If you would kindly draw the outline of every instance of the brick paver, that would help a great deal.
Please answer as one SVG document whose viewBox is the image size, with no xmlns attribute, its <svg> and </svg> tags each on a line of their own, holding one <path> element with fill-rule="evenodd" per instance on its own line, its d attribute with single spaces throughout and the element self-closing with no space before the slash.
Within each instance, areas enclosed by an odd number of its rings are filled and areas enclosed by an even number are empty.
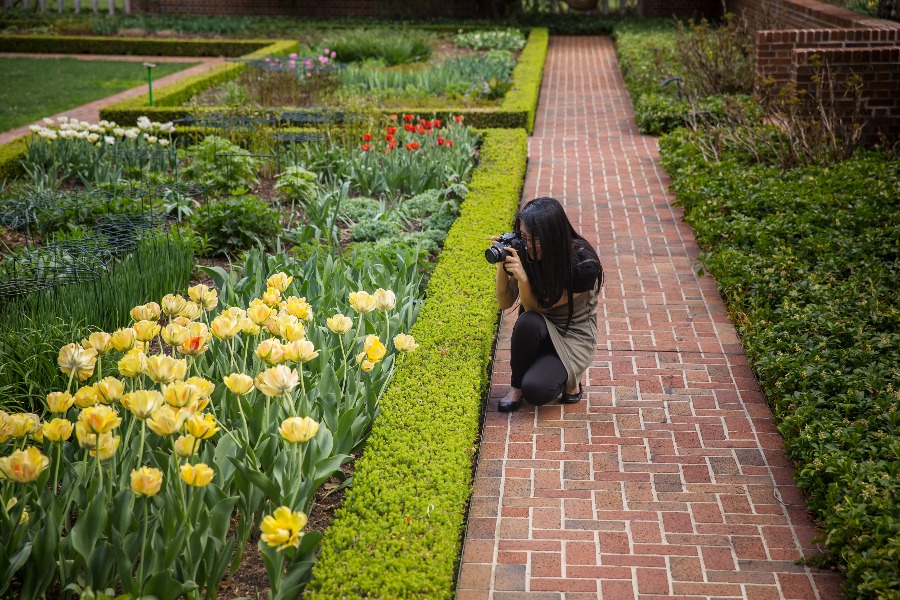
<svg viewBox="0 0 900 600">
<path fill-rule="evenodd" d="M 201 74 L 225 60 L 219 57 L 210 58 L 206 57 L 166 57 L 144 56 L 86 55 L 35 54 L 27 53 L 2 53 L 0 56 L 9 57 L 56 58 L 60 57 L 75 58 L 81 60 L 109 60 L 133 62 L 172 62 L 201 63 L 185 69 L 154 80 L 153 84 L 155 90 L 184 78 Z M 94 123 L 100 121 L 99 114 L 100 109 L 119 101 L 147 93 L 149 87 L 145 84 L 53 115 L 46 115 L 56 119 L 63 116 Z M 0 133 L 0 144 L 4 144 L 30 133 L 29 124 L 15 129 Z"/>
<path fill-rule="evenodd" d="M 603 37 L 552 37 L 529 160 L 524 199 L 551 194 L 562 201 L 576 229 L 599 248 L 607 279 L 598 310 L 599 332 L 596 357 L 585 377 L 586 400 L 576 405 L 552 405 L 505 414 L 496 411 L 496 400 L 509 388 L 509 337 L 516 311 L 503 316 L 458 585 L 459 600 L 525 598 L 626 600 L 659 598 L 840 599 L 838 575 L 794 564 L 797 559 L 818 552 L 813 540 L 818 536 L 791 476 L 793 469 L 713 280 L 692 270 L 699 248 L 667 189 L 668 179 L 658 160 L 657 139 L 638 133 L 610 39 Z"/>
</svg>

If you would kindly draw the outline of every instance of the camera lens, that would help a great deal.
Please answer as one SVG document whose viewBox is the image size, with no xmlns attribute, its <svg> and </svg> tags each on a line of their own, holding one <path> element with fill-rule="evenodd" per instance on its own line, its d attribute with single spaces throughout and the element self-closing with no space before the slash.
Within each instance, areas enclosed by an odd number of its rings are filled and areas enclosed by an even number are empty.
<svg viewBox="0 0 900 600">
<path fill-rule="evenodd" d="M 506 252 L 503 246 L 499 244 L 495 244 L 489 248 L 485 251 L 485 257 L 488 263 L 493 264 L 500 262 L 505 258 Z"/>
</svg>

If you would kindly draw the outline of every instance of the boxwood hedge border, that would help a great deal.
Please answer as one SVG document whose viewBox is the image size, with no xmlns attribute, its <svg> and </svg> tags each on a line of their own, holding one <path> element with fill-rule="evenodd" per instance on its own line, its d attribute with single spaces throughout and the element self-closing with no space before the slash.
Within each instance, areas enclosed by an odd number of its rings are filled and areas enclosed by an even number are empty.
<svg viewBox="0 0 900 600">
<path fill-rule="evenodd" d="M 229 57 L 238 57 L 261 50 L 277 40 L 258 39 L 254 40 L 135 38 L 125 38 L 94 36 L 74 36 L 0 35 L 0 52 L 80 54 L 135 55 L 157 56 L 204 57 L 224 56 Z"/>
<path fill-rule="evenodd" d="M 412 332 L 420 347 L 416 352 L 402 357 L 396 374 L 381 400 L 381 413 L 375 423 L 364 453 L 356 464 L 354 483 L 328 532 L 306 596 L 316 599 L 378 597 L 407 598 L 452 598 L 472 475 L 472 460 L 476 452 L 483 398 L 488 383 L 487 370 L 497 326 L 497 309 L 493 284 L 493 268 L 482 257 L 491 235 L 509 229 L 519 203 L 527 161 L 527 132 L 523 129 L 485 129 L 480 159 L 460 215 L 450 231 L 428 287 L 427 300 Z"/>
</svg>

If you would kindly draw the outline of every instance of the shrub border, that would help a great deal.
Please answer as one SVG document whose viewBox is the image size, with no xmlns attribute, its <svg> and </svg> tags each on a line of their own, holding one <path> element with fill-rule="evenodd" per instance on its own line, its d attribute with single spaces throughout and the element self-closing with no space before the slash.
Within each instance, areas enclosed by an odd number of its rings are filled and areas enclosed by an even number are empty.
<svg viewBox="0 0 900 600">
<path fill-rule="evenodd" d="M 381 400 L 381 410 L 354 475 L 354 484 L 327 533 L 308 593 L 309 598 L 404 597 L 451 598 L 455 583 L 455 568 L 460 554 L 466 508 L 471 489 L 473 456 L 476 452 L 483 397 L 488 382 L 487 370 L 497 326 L 497 307 L 494 295 L 494 270 L 482 257 L 490 235 L 509 228 L 519 203 L 525 175 L 527 155 L 527 132 L 523 129 L 486 129 L 479 159 L 462 212 L 450 230 L 428 288 L 428 299 L 412 331 L 420 347 L 416 353 L 403 356 L 393 380 Z"/>
<path fill-rule="evenodd" d="M 507 94 L 500 108 L 453 108 L 433 110 L 406 108 L 385 109 L 384 115 L 410 113 L 446 120 L 455 115 L 462 115 L 470 126 L 486 128 L 524 128 L 531 132 L 535 115 L 549 39 L 547 28 L 533 28 L 512 75 L 513 87 Z M 152 120 L 164 122 L 183 118 L 194 112 L 180 105 L 198 92 L 236 77 L 245 66 L 240 64 L 227 64 L 213 69 L 207 73 L 183 80 L 160 89 L 155 94 L 155 106 L 150 108 L 146 95 L 114 103 L 100 110 L 101 118 L 127 125 L 134 124 L 138 117 L 146 115 Z M 295 41 L 293 47 L 278 45 L 292 42 L 283 41 L 271 45 L 243 57 L 290 52 L 298 49 Z M 206 107 L 199 110 L 200 113 L 223 113 L 222 107 Z M 305 112 L 292 109 L 292 112 Z M 318 113 L 322 111 L 308 111 Z"/>
<path fill-rule="evenodd" d="M 199 56 L 209 57 L 218 56 L 237 57 L 260 50 L 276 41 L 263 39 L 256 40 L 135 38 L 124 38 L 97 36 L 46 36 L 24 35 L 0 35 L 0 52 L 83 54 L 172 56 L 186 57 Z"/>
<path fill-rule="evenodd" d="M 27 134 L 14 139 L 0 146 L 0 182 L 19 176 L 23 172 L 22 161 L 27 150 L 27 141 L 31 134 Z"/>
</svg>

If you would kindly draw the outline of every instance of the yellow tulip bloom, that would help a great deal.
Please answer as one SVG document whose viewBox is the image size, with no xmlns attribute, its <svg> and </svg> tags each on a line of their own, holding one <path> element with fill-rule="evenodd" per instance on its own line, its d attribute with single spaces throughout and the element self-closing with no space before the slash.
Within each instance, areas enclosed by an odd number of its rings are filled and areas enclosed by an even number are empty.
<svg viewBox="0 0 900 600">
<path fill-rule="evenodd" d="M 184 343 L 178 347 L 178 352 L 185 355 L 192 356 L 197 356 L 208 350 L 207 341 L 208 341 L 205 337 L 197 336 L 190 336 Z"/>
<path fill-rule="evenodd" d="M 277 288 L 270 287 L 263 293 L 261 298 L 265 305 L 272 307 L 278 304 L 281 294 Z"/>
<path fill-rule="evenodd" d="M 75 423 L 75 435 L 80 447 L 86 449 L 91 449 L 96 447 L 98 443 L 98 436 L 88 431 L 83 422 L 79 422 Z"/>
<path fill-rule="evenodd" d="M 163 474 L 161 470 L 148 466 L 144 466 L 136 470 L 132 470 L 130 479 L 132 491 L 137 495 L 150 497 L 154 496 L 160 491 L 163 478 Z"/>
<path fill-rule="evenodd" d="M 196 387 L 186 382 L 181 381 L 177 381 L 170 384 L 163 385 L 162 390 L 162 395 L 166 403 L 171 406 L 177 408 L 182 408 L 190 405 L 191 403 L 199 400 L 200 394 Z"/>
<path fill-rule="evenodd" d="M 43 427 L 43 434 L 45 438 L 52 442 L 58 442 L 66 440 L 70 437 L 74 429 L 74 424 L 67 419 L 55 418 L 48 423 L 45 423 Z"/>
<path fill-rule="evenodd" d="M 146 368 L 147 362 L 147 358 L 144 353 L 137 349 L 132 349 L 125 354 L 117 363 L 119 374 L 125 377 L 132 378 L 136 377 L 142 374 Z"/>
<path fill-rule="evenodd" d="M 306 332 L 303 326 L 299 323 L 292 323 L 288 322 L 281 325 L 280 332 L 280 337 L 286 342 L 294 342 L 305 338 Z"/>
<path fill-rule="evenodd" d="M 396 297 L 393 291 L 378 288 L 373 295 L 375 301 L 375 305 L 378 310 L 388 311 L 394 309 L 396 302 Z"/>
<path fill-rule="evenodd" d="M 50 412 L 59 414 L 67 412 L 74 402 L 74 397 L 68 392 L 61 392 L 52 392 L 47 395 L 47 405 Z"/>
<path fill-rule="evenodd" d="M 183 435 L 176 439 L 174 446 L 176 455 L 180 457 L 185 458 L 196 454 L 199 447 L 199 441 L 193 435 Z"/>
<path fill-rule="evenodd" d="M 241 324 L 239 320 L 230 318 L 220 314 L 212 320 L 210 327 L 210 331 L 216 338 L 224 340 L 229 340 L 238 334 L 241 329 Z"/>
<path fill-rule="evenodd" d="M 290 547 L 298 548 L 300 543 L 300 538 L 304 535 L 301 531 L 307 523 L 307 516 L 301 512 L 293 512 L 289 507 L 281 506 L 274 511 L 273 515 L 267 515 L 263 520 L 260 526 L 262 535 L 261 539 L 271 547 L 277 547 L 278 552 Z"/>
<path fill-rule="evenodd" d="M 305 297 L 299 298 L 291 295 L 284 303 L 283 301 L 281 308 L 287 313 L 301 320 L 308 321 L 312 320 L 313 316 L 312 306 L 307 302 Z"/>
<path fill-rule="evenodd" d="M 181 466 L 180 471 L 180 478 L 187 484 L 194 487 L 203 487 L 209 484 L 212 480 L 215 474 L 214 470 L 204 463 L 199 463 L 195 465 L 186 464 Z"/>
<path fill-rule="evenodd" d="M 162 329 L 161 334 L 163 341 L 171 347 L 177 347 L 184 343 L 189 337 L 189 329 L 172 321 Z"/>
<path fill-rule="evenodd" d="M 252 302 L 246 313 L 248 318 L 256 325 L 261 326 L 267 322 L 272 317 L 274 312 L 274 310 L 259 300 L 256 304 Z"/>
<path fill-rule="evenodd" d="M 167 405 L 163 405 L 155 410 L 147 420 L 147 426 L 156 434 L 162 436 L 169 436 L 179 431 L 188 417 L 190 416 L 190 411 L 178 410 Z"/>
<path fill-rule="evenodd" d="M 255 324 L 250 318 L 246 317 L 240 320 L 241 328 L 242 333 L 252 336 L 258 336 L 261 330 L 260 325 Z"/>
<path fill-rule="evenodd" d="M 120 444 L 121 440 L 120 436 L 114 436 L 110 433 L 106 433 L 98 436 L 98 441 L 95 447 L 89 450 L 89 455 L 96 457 L 101 461 L 107 460 L 115 454 Z"/>
<path fill-rule="evenodd" d="M 82 340 L 82 347 L 86 349 L 94 349 L 99 356 L 105 356 L 111 348 L 111 334 L 104 332 L 93 332 L 86 339 Z"/>
<path fill-rule="evenodd" d="M 368 359 L 373 362 L 378 362 L 385 356 L 387 349 L 376 335 L 368 335 L 365 339 L 364 350 Z"/>
<path fill-rule="evenodd" d="M 29 483 L 35 481 L 45 469 L 49 468 L 50 460 L 34 446 L 15 451 L 8 457 L 0 458 L 0 478 L 21 483 Z"/>
<path fill-rule="evenodd" d="M 117 427 L 122 422 L 116 410 L 106 405 L 99 405 L 86 408 L 82 410 L 78 417 L 78 421 L 84 425 L 87 432 L 94 434 L 101 434 L 106 433 Z"/>
<path fill-rule="evenodd" d="M 294 276 L 289 276 L 282 271 L 271 276 L 267 280 L 267 286 L 271 288 L 275 288 L 280 292 L 285 292 L 293 280 Z"/>
<path fill-rule="evenodd" d="M 179 295 L 168 294 L 162 298 L 161 308 L 162 312 L 171 317 L 179 315 L 187 301 L 183 296 Z"/>
<path fill-rule="evenodd" d="M 201 315 L 203 310 L 200 304 L 193 302 L 186 302 L 182 309 L 178 312 L 179 317 L 183 317 L 191 321 L 196 321 Z"/>
<path fill-rule="evenodd" d="M 151 321 L 155 321 L 159 320 L 161 313 L 161 309 L 160 305 L 154 302 L 152 302 L 132 308 L 130 315 L 135 322 L 144 320 Z"/>
<path fill-rule="evenodd" d="M 189 296 L 193 302 L 202 307 L 202 309 L 208 312 L 214 309 L 218 304 L 218 292 L 215 288 L 211 288 L 203 284 L 198 284 L 188 289 Z"/>
<path fill-rule="evenodd" d="M 257 389 L 267 396 L 272 397 L 283 396 L 289 394 L 299 383 L 299 376 L 296 370 L 290 369 L 284 365 L 279 365 L 268 369 L 257 376 L 254 383 Z"/>
<path fill-rule="evenodd" d="M 144 372 L 150 379 L 159 384 L 167 384 L 185 377 L 187 369 L 187 365 L 184 359 L 178 359 L 165 355 L 154 355 L 147 358 L 147 363 Z"/>
<path fill-rule="evenodd" d="M 349 300 L 351 307 L 358 313 L 365 314 L 374 310 L 376 306 L 374 297 L 367 292 L 360 290 L 362 291 L 352 292 L 349 295 Z"/>
<path fill-rule="evenodd" d="M 114 377 L 110 376 L 103 379 L 94 384 L 94 387 L 99 396 L 101 402 L 107 404 L 111 404 L 119 400 L 124 392 L 124 382 Z"/>
<path fill-rule="evenodd" d="M 234 373 L 224 377 L 223 380 L 227 388 L 236 395 L 240 396 L 249 393 L 253 388 L 253 378 L 245 374 L 239 373 Z"/>
<path fill-rule="evenodd" d="M 258 357 L 269 365 L 277 364 L 283 360 L 283 352 L 282 345 L 277 340 L 269 339 L 261 342 L 257 347 L 255 352 Z"/>
<path fill-rule="evenodd" d="M 291 443 L 305 443 L 315 436 L 319 428 L 319 423 L 308 417 L 291 417 L 284 420 L 282 424 L 279 428 L 279 432 L 285 440 Z"/>
<path fill-rule="evenodd" d="M 156 321 L 142 320 L 134 324 L 133 328 L 135 333 L 135 337 L 140 341 L 144 342 L 148 342 L 154 339 L 160 333 L 161 329 L 160 325 Z"/>
<path fill-rule="evenodd" d="M 211 396 L 215 390 L 215 384 L 212 382 L 204 378 L 196 376 L 192 376 L 186 380 L 186 383 L 194 386 L 198 391 L 201 397 L 205 397 L 207 398 Z"/>
<path fill-rule="evenodd" d="M 366 356 L 366 352 L 362 352 L 357 355 L 357 360 L 360 365 L 360 368 L 366 373 L 370 372 L 374 369 L 376 362 L 370 361 Z"/>
<path fill-rule="evenodd" d="M 396 349 L 401 352 L 411 352 L 417 349 L 418 345 L 414 340 L 413 336 L 401 333 L 394 336 L 393 341 Z"/>
<path fill-rule="evenodd" d="M 122 352 L 126 352 L 132 349 L 136 340 L 135 332 L 133 328 L 129 327 L 117 330 L 112 335 L 110 341 L 111 346 L 116 350 Z"/>
<path fill-rule="evenodd" d="M 218 429 L 214 416 L 208 413 L 202 414 L 198 414 L 191 417 L 186 421 L 185 426 L 189 434 L 199 439 L 208 439 L 217 433 Z"/>
<path fill-rule="evenodd" d="M 101 399 L 99 394 L 94 386 L 90 385 L 88 386 L 84 386 L 76 391 L 73 399 L 76 407 L 84 409 L 97 405 Z"/>
<path fill-rule="evenodd" d="M 283 345 L 283 354 L 286 360 L 294 362 L 300 362 L 305 363 L 310 361 L 317 357 L 320 353 L 314 347 L 313 343 L 308 340 L 299 340 Z"/>
<path fill-rule="evenodd" d="M 73 343 L 65 346 L 60 349 L 58 357 L 58 364 L 61 370 L 65 375 L 77 377 L 80 382 L 90 378 L 94 371 L 97 355 L 97 351 L 93 349 L 85 349 L 77 344 Z"/>
<path fill-rule="evenodd" d="M 161 393 L 155 390 L 137 390 L 124 395 L 121 400 L 122 405 L 128 410 L 137 418 L 141 420 L 147 419 L 156 409 L 163 405 L 164 399 Z"/>
<path fill-rule="evenodd" d="M 41 422 L 38 416 L 33 413 L 16 413 L 7 416 L 6 425 L 4 429 L 4 436 L 14 438 L 23 438 L 38 431 L 41 427 Z"/>
<path fill-rule="evenodd" d="M 353 321 L 348 317 L 340 313 L 338 313 L 333 316 L 326 319 L 326 324 L 331 331 L 337 334 L 342 335 L 351 329 L 353 325 Z"/>
</svg>

